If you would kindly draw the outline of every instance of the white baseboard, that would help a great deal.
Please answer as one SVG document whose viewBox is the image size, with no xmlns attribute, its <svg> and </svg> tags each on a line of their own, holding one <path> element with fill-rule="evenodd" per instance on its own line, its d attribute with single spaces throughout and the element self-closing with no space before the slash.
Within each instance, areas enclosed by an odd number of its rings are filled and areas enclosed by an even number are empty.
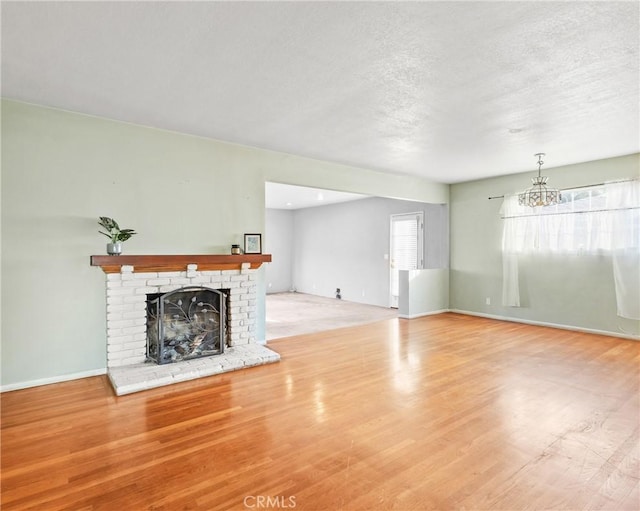
<svg viewBox="0 0 640 511">
<path fill-rule="evenodd" d="M 54 377 L 9 384 L 0 386 L 0 392 L 6 392 L 39 386 L 63 382 L 78 379 L 106 374 L 108 369 L 102 368 L 94 370 L 75 373 Z"/>
<path fill-rule="evenodd" d="M 442 309 L 440 310 L 432 311 L 415 314 L 408 315 L 402 314 L 398 314 L 398 317 L 402 319 L 413 319 L 421 317 L 439 314 L 448 312 L 451 310 L 447 309 Z"/>
<path fill-rule="evenodd" d="M 636 341 L 640 341 L 640 336 L 628 334 L 606 331 L 553 323 L 515 318 L 504 316 L 483 313 L 454 309 L 450 309 L 449 312 L 466 315 L 475 316 L 504 321 L 556 328 L 566 330 L 609 336 L 632 340 Z"/>
</svg>

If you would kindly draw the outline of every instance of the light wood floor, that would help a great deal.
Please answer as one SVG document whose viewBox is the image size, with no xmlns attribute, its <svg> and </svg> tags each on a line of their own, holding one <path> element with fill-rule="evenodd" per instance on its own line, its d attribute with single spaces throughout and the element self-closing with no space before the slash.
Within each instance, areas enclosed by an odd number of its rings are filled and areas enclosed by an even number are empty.
<svg viewBox="0 0 640 511">
<path fill-rule="evenodd" d="M 2 510 L 223 510 L 227 509 L 372 510 L 442 510 L 599 509 L 640 510 L 639 489 L 640 347 L 639 342 L 449 314 L 408 321 L 397 319 L 269 343 L 282 357 L 282 362 L 117 398 L 103 376 L 2 394 Z"/>
</svg>

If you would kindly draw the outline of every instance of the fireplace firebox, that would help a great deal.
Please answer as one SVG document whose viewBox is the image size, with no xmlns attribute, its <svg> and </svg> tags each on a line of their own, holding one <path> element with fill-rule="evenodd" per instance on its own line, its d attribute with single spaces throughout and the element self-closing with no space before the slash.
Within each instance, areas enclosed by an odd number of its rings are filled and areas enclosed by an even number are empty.
<svg viewBox="0 0 640 511">
<path fill-rule="evenodd" d="M 147 360 L 160 364 L 164 364 L 208 356 L 223 354 L 225 346 L 226 320 L 226 293 L 222 290 L 212 289 L 204 287 L 185 287 L 166 293 L 147 294 Z"/>
</svg>

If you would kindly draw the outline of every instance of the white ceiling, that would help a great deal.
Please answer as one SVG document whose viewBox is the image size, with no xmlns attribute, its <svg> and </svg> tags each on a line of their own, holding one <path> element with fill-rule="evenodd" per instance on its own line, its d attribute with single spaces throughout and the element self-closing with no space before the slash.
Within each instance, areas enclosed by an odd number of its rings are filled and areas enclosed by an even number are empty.
<svg viewBox="0 0 640 511">
<path fill-rule="evenodd" d="M 265 185 L 265 207 L 271 209 L 286 209 L 293 210 L 311 207 L 325 206 L 331 204 L 346 202 L 368 198 L 365 195 L 299 186 L 268 182 Z"/>
<path fill-rule="evenodd" d="M 55 2 L 2 2 L 2 96 L 9 98 L 258 147 L 389 172 L 416 175 L 447 183 L 536 169 L 533 153 L 547 152 L 545 168 L 639 152 L 639 2 Z"/>
</svg>

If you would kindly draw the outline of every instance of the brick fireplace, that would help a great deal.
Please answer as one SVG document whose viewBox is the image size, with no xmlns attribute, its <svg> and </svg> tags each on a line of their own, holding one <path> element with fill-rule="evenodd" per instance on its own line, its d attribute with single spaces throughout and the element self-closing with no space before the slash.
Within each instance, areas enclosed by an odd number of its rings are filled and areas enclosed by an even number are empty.
<svg viewBox="0 0 640 511">
<path fill-rule="evenodd" d="M 117 396 L 146 389 L 247 367 L 278 361 L 280 356 L 256 341 L 256 270 L 262 263 L 271 261 L 271 255 L 206 255 L 184 256 L 180 255 L 126 256 L 91 256 L 91 265 L 101 267 L 106 274 L 107 357 L 108 374 Z M 226 350 L 220 355 L 173 363 L 162 366 L 147 361 L 147 296 L 170 292 L 189 286 L 198 286 L 215 290 L 224 290 L 227 296 Z"/>
</svg>

